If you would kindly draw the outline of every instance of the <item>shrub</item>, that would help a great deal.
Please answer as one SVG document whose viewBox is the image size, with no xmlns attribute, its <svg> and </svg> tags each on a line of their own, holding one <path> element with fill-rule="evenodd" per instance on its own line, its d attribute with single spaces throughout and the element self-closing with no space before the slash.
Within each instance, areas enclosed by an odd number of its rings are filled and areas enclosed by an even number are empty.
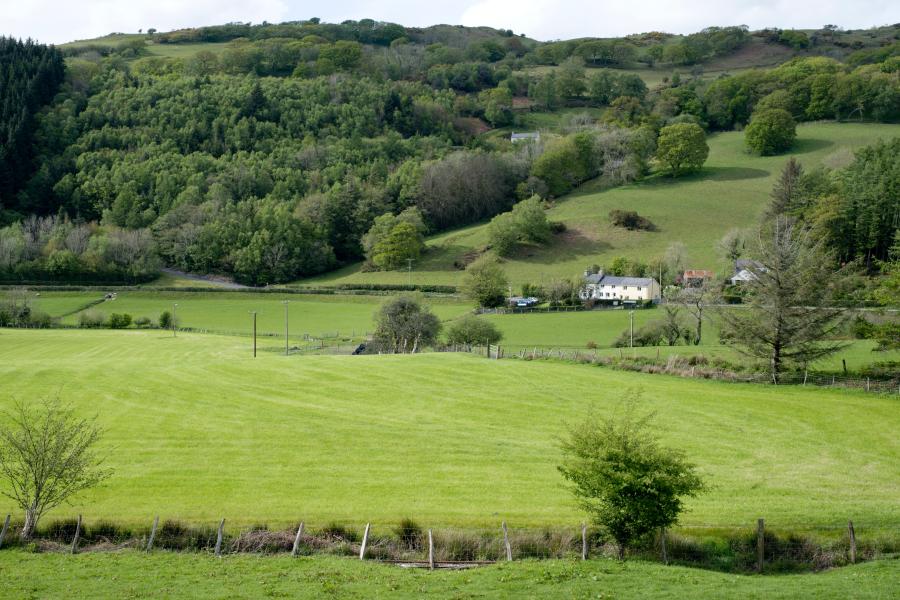
<svg viewBox="0 0 900 600">
<path fill-rule="evenodd" d="M 423 531 L 421 526 L 410 518 L 403 519 L 395 530 L 395 532 L 401 542 L 407 549 L 414 550 L 420 546 Z"/>
<path fill-rule="evenodd" d="M 448 343 L 453 344 L 468 345 L 495 344 L 502 339 L 502 334 L 494 324 L 482 318 L 477 317 L 473 315 L 466 315 L 452 324 L 448 332 Z"/>
<path fill-rule="evenodd" d="M 129 327 L 132 322 L 132 315 L 125 313 L 111 313 L 107 321 L 107 326 L 112 329 L 121 329 Z"/>
<path fill-rule="evenodd" d="M 152 320 L 148 317 L 143 316 L 135 319 L 134 323 L 137 328 L 144 329 L 150 328 L 152 325 Z"/>
<path fill-rule="evenodd" d="M 168 329 L 173 327 L 173 318 L 172 314 L 168 311 L 163 311 L 160 315 L 158 321 L 159 327 L 162 329 Z"/>
<path fill-rule="evenodd" d="M 106 321 L 106 315 L 99 311 L 89 310 L 79 314 L 78 324 L 80 328 L 101 328 Z"/>
<path fill-rule="evenodd" d="M 635 230 L 656 231 L 656 226 L 648 219 L 639 215 L 636 211 L 628 211 L 615 209 L 609 212 L 609 218 L 611 223 L 616 226 L 625 228 L 629 230 Z"/>
</svg>

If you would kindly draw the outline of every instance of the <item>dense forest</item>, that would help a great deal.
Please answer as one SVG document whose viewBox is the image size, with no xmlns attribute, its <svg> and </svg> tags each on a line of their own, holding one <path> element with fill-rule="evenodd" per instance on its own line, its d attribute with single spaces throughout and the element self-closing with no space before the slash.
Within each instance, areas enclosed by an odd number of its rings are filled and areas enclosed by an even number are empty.
<svg viewBox="0 0 900 600">
<path fill-rule="evenodd" d="M 13 198 L 27 180 L 32 170 L 32 138 L 35 114 L 44 105 L 50 102 L 57 92 L 64 76 L 63 58 L 60 51 L 31 41 L 22 42 L 0 36 L 0 210 L 3 210 L 3 199 Z"/>
<path fill-rule="evenodd" d="M 742 128 L 760 111 L 780 110 L 796 121 L 826 119 L 900 120 L 900 42 L 846 50 L 845 62 L 822 56 L 800 56 L 772 69 L 756 69 L 714 79 L 676 72 L 651 90 L 637 74 L 614 68 L 632 63 L 690 65 L 733 52 L 763 35 L 766 43 L 806 48 L 839 43 L 839 32 L 825 27 L 820 36 L 774 31 L 752 33 L 741 27 L 711 28 L 689 36 L 646 34 L 615 40 L 575 40 L 542 44 L 509 31 L 442 26 L 422 29 L 364 20 L 336 25 L 312 21 L 274 25 L 235 24 L 140 36 L 117 45 L 81 44 L 66 48 L 66 78 L 57 94 L 63 68 L 60 50 L 5 40 L 1 73 L 14 82 L 4 101 L 0 155 L 36 167 L 0 171 L 0 244 L 0 275 L 7 280 L 135 281 L 150 278 L 161 263 L 188 271 L 225 273 L 251 284 L 281 283 L 365 258 L 373 269 L 404 265 L 398 252 L 420 252 L 422 235 L 492 218 L 525 198 L 558 196 L 599 174 L 621 184 L 650 174 L 662 129 L 690 123 L 706 131 Z M 840 209 L 829 223 L 844 260 L 885 260 L 897 222 L 896 210 L 865 231 L 853 225 L 857 213 L 873 214 L 884 208 L 866 177 L 870 168 L 857 165 L 840 174 L 826 174 L 828 197 L 848 198 L 855 211 Z M 505 138 L 481 135 L 487 129 L 518 124 L 524 111 L 552 111 L 561 107 L 604 107 L 602 118 L 578 120 L 565 132 L 534 143 L 513 145 Z M 881 159 L 879 186 L 897 186 L 896 159 L 884 148 L 869 149 Z M 198 51 L 181 59 L 148 54 L 148 44 L 200 44 Z M 528 70 L 533 65 L 554 65 L 550 70 Z"/>
</svg>

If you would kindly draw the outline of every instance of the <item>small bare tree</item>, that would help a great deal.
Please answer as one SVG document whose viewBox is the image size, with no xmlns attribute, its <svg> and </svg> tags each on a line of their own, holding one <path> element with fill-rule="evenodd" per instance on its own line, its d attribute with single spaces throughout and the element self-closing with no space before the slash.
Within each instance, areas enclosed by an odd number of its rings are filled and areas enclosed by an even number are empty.
<svg viewBox="0 0 900 600">
<path fill-rule="evenodd" d="M 8 422 L 0 427 L 0 474 L 9 485 L 1 491 L 26 512 L 21 535 L 24 540 L 31 537 L 42 515 L 79 492 L 92 487 L 109 477 L 112 471 L 102 468 L 102 458 L 93 450 L 102 433 L 94 419 L 79 419 L 72 409 L 55 399 L 42 401 L 35 406 L 16 401 L 11 411 L 6 414 Z"/>
</svg>

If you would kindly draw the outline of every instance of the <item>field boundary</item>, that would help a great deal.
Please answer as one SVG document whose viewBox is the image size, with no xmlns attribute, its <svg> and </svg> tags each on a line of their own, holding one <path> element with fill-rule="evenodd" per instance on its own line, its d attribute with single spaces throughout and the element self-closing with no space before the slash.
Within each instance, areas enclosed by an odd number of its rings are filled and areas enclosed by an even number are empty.
<svg viewBox="0 0 900 600">
<path fill-rule="evenodd" d="M 457 527 L 425 528 L 407 519 L 396 525 L 366 523 L 364 527 L 334 523 L 312 530 L 303 522 L 286 529 L 270 530 L 266 526 L 226 527 L 226 518 L 216 524 L 190 525 L 156 516 L 147 527 L 127 528 L 103 519 L 87 524 L 82 517 L 53 521 L 28 540 L 19 538 L 20 522 L 12 522 L 8 514 L 0 538 L 0 548 L 25 548 L 33 551 L 62 553 L 105 552 L 129 549 L 149 553 L 155 550 L 213 553 L 216 557 L 229 554 L 251 554 L 304 556 L 335 555 L 398 565 L 407 568 L 467 568 L 526 559 L 617 558 L 617 545 L 600 529 L 587 525 L 518 528 L 503 521 L 493 528 L 465 528 Z M 774 573 L 816 571 L 900 555 L 900 528 L 874 530 L 858 529 L 851 520 L 842 526 L 804 528 L 800 530 L 772 529 L 762 518 L 744 527 L 688 527 L 672 530 L 662 529 L 635 544 L 627 553 L 632 558 L 733 573 Z"/>
</svg>

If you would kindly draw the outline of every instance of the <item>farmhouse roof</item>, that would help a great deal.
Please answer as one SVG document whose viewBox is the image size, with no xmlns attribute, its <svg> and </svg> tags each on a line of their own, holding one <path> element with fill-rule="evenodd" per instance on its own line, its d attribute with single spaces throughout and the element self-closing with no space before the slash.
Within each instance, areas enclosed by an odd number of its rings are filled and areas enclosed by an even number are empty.
<svg viewBox="0 0 900 600">
<path fill-rule="evenodd" d="M 738 272 L 745 269 L 754 268 L 757 270 L 761 269 L 763 266 L 760 262 L 750 259 L 737 259 L 735 262 L 735 271 Z"/>
<path fill-rule="evenodd" d="M 686 278 L 714 278 L 715 274 L 713 271 L 700 269 L 689 269 L 684 271 L 683 276 Z"/>
<path fill-rule="evenodd" d="M 520 133 L 512 132 L 510 139 L 513 140 L 525 140 L 532 139 L 536 140 L 540 138 L 540 132 L 518 132 Z"/>
<path fill-rule="evenodd" d="M 586 281 L 591 284 L 626 286 L 649 286 L 656 281 L 652 278 L 632 277 L 627 277 L 613 276 L 601 274 L 594 274 L 586 277 Z"/>
</svg>

